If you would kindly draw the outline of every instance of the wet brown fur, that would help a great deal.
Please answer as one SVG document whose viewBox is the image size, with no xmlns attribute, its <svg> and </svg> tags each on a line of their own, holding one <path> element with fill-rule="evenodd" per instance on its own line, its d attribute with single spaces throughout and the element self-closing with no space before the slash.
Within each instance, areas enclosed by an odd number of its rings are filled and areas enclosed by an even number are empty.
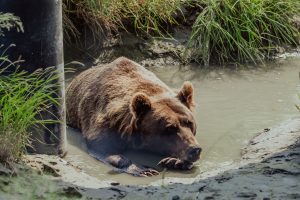
<svg viewBox="0 0 300 200">
<path fill-rule="evenodd" d="M 95 67 L 85 71 L 74 79 L 67 89 L 67 123 L 73 127 L 81 130 L 86 134 L 90 128 L 92 122 L 101 127 L 115 127 L 123 134 L 131 135 L 135 127 L 135 119 L 128 105 L 133 94 L 137 92 L 142 92 L 149 95 L 157 95 L 166 92 L 170 92 L 166 85 L 156 78 L 155 75 L 144 69 L 140 68 L 138 64 L 125 58 L 120 58 L 105 66 Z M 98 132 L 88 135 L 84 137 L 91 138 L 97 137 Z M 155 82 L 151 81 L 154 78 Z"/>
<path fill-rule="evenodd" d="M 184 150 L 191 146 L 198 144 L 194 136 L 196 133 L 196 125 L 191 111 L 194 105 L 193 94 L 193 88 L 190 82 L 185 82 L 180 90 L 177 94 L 151 72 L 134 62 L 126 58 L 121 57 L 109 64 L 91 68 L 83 72 L 74 79 L 67 88 L 66 98 L 67 106 L 67 122 L 69 126 L 80 129 L 87 140 L 94 140 L 102 136 L 101 130 L 108 128 L 116 130 L 120 135 L 120 137 L 129 139 L 139 132 L 141 135 L 141 140 L 138 148 L 147 149 L 151 151 L 160 139 L 166 140 L 165 146 L 170 149 L 160 149 L 167 154 L 172 154 L 171 151 L 178 156 Z M 170 127 L 176 127 L 181 134 L 174 135 L 174 143 L 163 129 Z M 175 147 L 168 147 L 173 144 Z"/>
</svg>

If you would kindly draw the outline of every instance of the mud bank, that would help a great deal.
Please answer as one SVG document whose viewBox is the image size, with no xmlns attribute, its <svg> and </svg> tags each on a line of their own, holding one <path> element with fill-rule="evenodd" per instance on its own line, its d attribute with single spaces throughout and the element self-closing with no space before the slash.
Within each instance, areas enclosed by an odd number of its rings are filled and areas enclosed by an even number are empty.
<svg viewBox="0 0 300 200">
<path fill-rule="evenodd" d="M 39 155 L 28 155 L 24 160 L 28 167 L 18 167 L 20 176 L 30 181 L 30 190 L 26 191 L 26 184 L 22 188 L 21 192 L 15 187 L 21 187 L 8 177 L 10 172 L 0 167 L 0 197 L 6 197 L 3 199 L 17 199 L 31 190 L 34 184 L 38 189 L 33 195 L 48 198 L 47 194 L 63 195 L 62 198 L 103 199 L 193 199 L 300 199 L 300 118 L 293 118 L 275 127 L 265 129 L 250 141 L 248 145 L 243 149 L 241 159 L 239 163 L 233 164 L 202 173 L 193 179 L 173 178 L 162 179 L 149 185 L 139 186 L 132 186 L 120 185 L 114 182 L 104 182 L 86 174 L 79 168 L 68 162 L 55 156 Z M 33 175 L 32 168 L 43 176 L 37 175 Z M 35 184 L 40 182 L 44 184 Z"/>
<path fill-rule="evenodd" d="M 180 26 L 174 28 L 172 38 L 154 38 L 140 37 L 134 34 L 126 32 L 114 37 L 106 38 L 98 42 L 87 41 L 87 44 L 80 45 L 73 43 L 69 43 L 65 44 L 65 63 L 69 63 L 73 61 L 84 63 L 86 69 L 94 65 L 109 63 L 119 57 L 124 56 L 137 62 L 146 67 L 169 66 L 181 66 L 194 64 L 198 65 L 192 55 L 191 50 L 187 48 L 187 43 L 188 43 L 191 30 L 191 26 Z M 288 47 L 278 47 L 273 58 L 274 60 L 289 57 L 299 56 L 300 51 L 299 47 Z M 237 63 L 233 64 L 228 63 L 225 67 L 236 67 Z M 79 68 L 78 63 L 73 66 L 71 65 L 67 67 Z"/>
<path fill-rule="evenodd" d="M 123 56 L 136 61 L 146 67 L 155 66 L 175 65 L 176 66 L 181 65 L 186 62 L 189 58 L 186 51 L 186 45 L 188 38 L 189 31 L 178 29 L 175 33 L 175 38 L 142 38 L 130 33 L 124 33 L 117 37 L 108 39 L 96 45 L 92 44 L 89 46 L 85 46 L 81 47 L 73 44 L 66 44 L 65 51 L 65 57 L 66 63 L 77 61 L 84 63 L 87 68 L 94 65 L 108 63 L 121 56 Z M 76 64 L 74 68 L 78 67 Z"/>
</svg>

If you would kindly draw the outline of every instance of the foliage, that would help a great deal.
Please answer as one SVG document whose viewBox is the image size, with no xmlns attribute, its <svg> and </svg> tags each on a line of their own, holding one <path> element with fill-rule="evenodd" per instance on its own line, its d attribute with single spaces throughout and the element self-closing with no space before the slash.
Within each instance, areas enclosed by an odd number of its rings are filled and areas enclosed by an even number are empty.
<svg viewBox="0 0 300 200">
<path fill-rule="evenodd" d="M 43 125 L 55 122 L 52 120 L 44 120 L 39 117 L 40 113 L 47 112 L 47 108 L 51 105 L 59 103 L 54 97 L 56 86 L 54 83 L 57 78 L 53 69 L 49 68 L 45 71 L 40 70 L 30 74 L 24 71 L 16 70 L 12 71 L 9 75 L 5 74 L 11 67 L 17 65 L 17 62 L 13 63 L 9 61 L 7 57 L 2 54 L 0 58 L 0 127 L 0 162 L 9 162 L 18 160 L 25 151 L 26 146 L 29 144 L 29 137 L 30 135 L 29 128 L 39 125 Z"/>
<path fill-rule="evenodd" d="M 7 54 L 7 50 L 16 45 L 11 45 L 4 49 L 2 44 L 0 47 L 0 125 L 0 162 L 4 162 L 9 163 L 17 160 L 22 156 L 26 149 L 26 146 L 29 145 L 29 138 L 30 134 L 29 129 L 35 126 L 43 126 L 48 123 L 57 122 L 54 120 L 44 120 L 40 115 L 42 112 L 52 114 L 46 109 L 53 104 L 58 104 L 58 100 L 54 97 L 57 86 L 54 81 L 58 79 L 56 71 L 52 68 L 49 68 L 43 71 L 39 70 L 31 74 L 24 71 L 19 70 L 19 64 L 21 61 L 10 62 Z M 11 28 L 15 28 L 19 31 L 23 31 L 23 26 L 19 18 L 9 13 L 0 13 L 0 36 L 4 36 L 3 30 L 5 29 L 9 31 Z"/>
<path fill-rule="evenodd" d="M 192 49 L 194 57 L 199 61 L 207 65 L 212 62 L 221 63 L 233 61 L 244 62 L 250 61 L 255 62 L 260 61 L 271 56 L 278 46 L 293 45 L 297 45 L 299 41 L 299 31 L 293 23 L 291 19 L 296 15 L 300 13 L 300 0 L 209 0 L 205 1 L 201 0 L 204 5 L 204 8 L 195 21 L 189 41 L 188 46 Z"/>
<path fill-rule="evenodd" d="M 272 57 L 280 47 L 288 47 L 298 45 L 300 40 L 300 34 L 293 20 L 300 12 L 300 0 L 185 0 L 118 0 L 114 1 L 106 0 L 64 0 L 64 21 L 67 39 L 79 35 L 83 30 L 83 24 L 87 25 L 95 37 L 101 37 L 117 33 L 121 30 L 134 31 L 138 34 L 153 36 L 170 36 L 170 27 L 178 24 L 178 16 L 183 19 L 187 16 L 189 20 L 194 17 L 189 17 L 191 9 L 196 11 L 191 15 L 198 15 L 193 25 L 189 40 L 187 45 L 188 49 L 187 54 L 195 61 L 205 64 L 221 64 L 231 62 L 261 62 Z M 185 7 L 187 11 L 184 15 L 181 8 Z M 185 23 L 182 19 L 180 23 Z"/>
<path fill-rule="evenodd" d="M 18 30 L 16 31 L 22 31 L 23 33 L 23 26 L 21 22 L 19 17 L 12 15 L 14 14 L 8 13 L 4 13 L 0 12 L 0 36 L 4 36 L 3 28 L 9 31 L 10 29 L 15 28 Z"/>
<path fill-rule="evenodd" d="M 133 28 L 136 32 L 148 35 L 151 34 L 162 35 L 167 32 L 165 25 L 168 24 L 176 24 L 175 16 L 177 12 L 180 12 L 181 1 L 179 0 L 120 0 L 115 1 L 105 0 L 64 0 L 64 15 L 65 27 L 71 35 L 76 35 L 80 32 L 75 28 L 75 24 L 78 24 L 78 19 L 88 25 L 91 30 L 97 35 L 107 35 L 113 32 L 117 32 L 119 28 L 126 30 Z"/>
</svg>

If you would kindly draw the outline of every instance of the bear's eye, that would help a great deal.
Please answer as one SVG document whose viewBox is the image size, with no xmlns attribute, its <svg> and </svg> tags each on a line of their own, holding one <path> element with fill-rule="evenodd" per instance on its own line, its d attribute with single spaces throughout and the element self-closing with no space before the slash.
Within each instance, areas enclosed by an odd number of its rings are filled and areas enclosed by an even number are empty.
<svg viewBox="0 0 300 200">
<path fill-rule="evenodd" d="M 171 134 L 176 133 L 178 129 L 176 125 L 174 125 L 170 124 L 172 125 L 167 125 L 165 129 L 166 134 Z"/>
</svg>

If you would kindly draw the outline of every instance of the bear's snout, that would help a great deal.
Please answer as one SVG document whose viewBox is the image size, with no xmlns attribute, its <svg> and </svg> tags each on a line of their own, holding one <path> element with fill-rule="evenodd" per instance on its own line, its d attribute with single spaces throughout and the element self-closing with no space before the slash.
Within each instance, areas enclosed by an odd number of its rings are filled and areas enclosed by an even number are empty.
<svg viewBox="0 0 300 200">
<path fill-rule="evenodd" d="M 200 156 L 202 149 L 198 146 L 193 146 L 195 147 L 190 147 L 187 153 L 187 161 L 192 162 L 193 162 L 197 161 L 200 157 Z"/>
</svg>

